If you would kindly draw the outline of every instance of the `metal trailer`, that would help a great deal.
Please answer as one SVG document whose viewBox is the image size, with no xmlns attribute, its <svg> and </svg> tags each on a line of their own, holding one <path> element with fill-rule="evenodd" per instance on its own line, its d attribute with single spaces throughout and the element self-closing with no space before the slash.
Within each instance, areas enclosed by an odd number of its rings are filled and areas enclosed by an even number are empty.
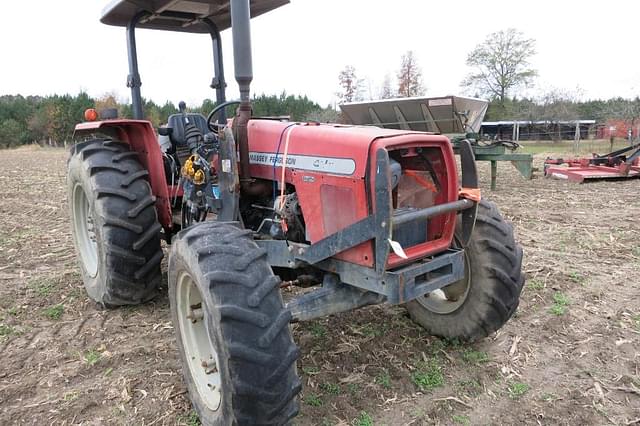
<svg viewBox="0 0 640 426">
<path fill-rule="evenodd" d="M 533 158 L 531 154 L 513 152 L 518 145 L 509 141 L 497 141 L 483 142 L 477 136 L 488 107 L 488 102 L 481 99 L 457 96 L 404 98 L 348 103 L 340 105 L 341 110 L 349 123 L 358 125 L 375 126 L 394 129 L 439 133 L 450 136 L 455 154 L 460 154 L 460 141 L 469 140 L 477 161 L 487 161 L 491 163 L 491 189 L 496 190 L 497 166 L 498 161 L 510 161 L 525 179 L 533 179 Z"/>
</svg>

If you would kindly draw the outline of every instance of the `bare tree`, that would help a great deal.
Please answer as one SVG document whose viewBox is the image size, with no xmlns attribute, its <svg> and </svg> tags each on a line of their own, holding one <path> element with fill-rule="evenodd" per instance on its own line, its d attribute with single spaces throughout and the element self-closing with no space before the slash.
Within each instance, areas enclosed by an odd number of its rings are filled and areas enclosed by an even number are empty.
<svg viewBox="0 0 640 426">
<path fill-rule="evenodd" d="M 386 74 L 383 81 L 379 96 L 380 99 L 389 99 L 395 97 L 395 94 L 392 88 L 391 83 L 391 78 L 389 74 Z"/>
<path fill-rule="evenodd" d="M 535 39 L 524 38 L 524 34 L 514 29 L 510 28 L 489 35 L 484 42 L 475 47 L 467 57 L 466 64 L 475 70 L 460 84 L 470 90 L 475 90 L 485 95 L 498 100 L 503 107 L 509 92 L 518 87 L 530 85 L 537 74 L 536 70 L 530 68 L 529 60 L 535 53 Z"/>
<path fill-rule="evenodd" d="M 348 65 L 339 73 L 339 85 L 340 89 L 337 95 L 340 103 L 346 103 L 361 100 L 362 98 L 362 94 L 363 80 L 357 77 L 355 67 Z"/>
<path fill-rule="evenodd" d="M 544 120 L 550 122 L 555 122 L 565 120 L 575 120 L 580 118 L 578 112 L 577 105 L 582 94 L 582 91 L 579 87 L 574 90 L 568 90 L 555 88 L 551 88 L 539 98 L 538 103 L 539 107 L 538 120 Z"/>
<path fill-rule="evenodd" d="M 422 80 L 422 73 L 419 67 L 413 51 L 407 51 L 402 57 L 401 67 L 398 73 L 398 95 L 405 97 L 419 96 L 425 94 L 425 89 Z"/>
</svg>

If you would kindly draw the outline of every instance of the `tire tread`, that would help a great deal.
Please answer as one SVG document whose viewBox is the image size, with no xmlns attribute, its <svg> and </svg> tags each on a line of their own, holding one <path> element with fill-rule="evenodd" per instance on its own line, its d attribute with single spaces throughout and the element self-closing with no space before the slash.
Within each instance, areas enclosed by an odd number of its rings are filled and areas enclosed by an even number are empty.
<svg viewBox="0 0 640 426">
<path fill-rule="evenodd" d="M 95 203 L 102 207 L 94 209 L 104 226 L 101 230 L 104 258 L 99 261 L 106 266 L 106 277 L 100 277 L 103 283 L 91 297 L 98 303 L 106 307 L 136 304 L 152 299 L 157 294 L 161 279 L 161 263 L 163 254 L 160 243 L 160 232 L 162 228 L 158 221 L 156 212 L 153 206 L 155 199 L 148 183 L 141 185 L 131 185 L 136 181 L 147 177 L 149 172 L 140 165 L 138 154 L 130 149 L 129 144 L 106 139 L 98 139 L 76 144 L 72 150 L 68 165 L 76 157 L 87 172 L 84 179 L 89 179 L 89 185 L 95 193 Z"/>
<path fill-rule="evenodd" d="M 177 266 L 173 262 L 186 262 L 178 259 L 192 259 L 202 277 L 201 290 L 210 294 L 210 299 L 204 296 L 205 300 L 213 300 L 213 316 L 219 316 L 219 332 L 223 336 L 225 351 L 229 354 L 228 365 L 231 384 L 230 390 L 234 420 L 229 421 L 235 424 L 262 424 L 277 425 L 286 424 L 299 409 L 296 398 L 301 388 L 295 365 L 300 353 L 289 332 L 290 312 L 285 309 L 280 292 L 275 290 L 279 288 L 280 280 L 274 276 L 266 259 L 266 251 L 255 244 L 251 231 L 241 229 L 232 224 L 215 222 L 202 222 L 178 233 L 172 247 L 170 262 L 170 295 Z"/>
</svg>

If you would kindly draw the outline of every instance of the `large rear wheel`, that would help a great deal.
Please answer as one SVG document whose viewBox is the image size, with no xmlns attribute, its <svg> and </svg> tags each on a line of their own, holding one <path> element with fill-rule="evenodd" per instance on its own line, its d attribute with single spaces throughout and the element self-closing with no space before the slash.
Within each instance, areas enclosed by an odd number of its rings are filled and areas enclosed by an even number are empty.
<svg viewBox="0 0 640 426">
<path fill-rule="evenodd" d="M 463 279 L 444 288 L 427 294 L 406 304 L 411 318 L 432 334 L 441 337 L 466 341 L 478 340 L 501 328 L 510 318 L 517 308 L 521 291 L 524 284 L 524 277 L 522 273 L 522 248 L 515 242 L 512 226 L 504 220 L 494 203 L 483 200 L 479 205 L 475 228 L 469 243 L 463 247 L 465 252 L 465 275 Z"/>
<path fill-rule="evenodd" d="M 266 252 L 255 245 L 250 232 L 228 224 L 204 221 L 178 233 L 173 242 L 169 262 L 169 295 L 173 321 L 183 368 L 184 377 L 193 406 L 203 425 L 280 425 L 288 423 L 298 412 L 297 395 L 302 387 L 294 365 L 300 353 L 292 339 L 289 327 L 291 315 L 284 307 L 279 288 L 280 280 L 275 276 L 266 260 Z"/>
<path fill-rule="evenodd" d="M 67 181 L 73 240 L 78 256 L 82 277 L 89 297 L 102 306 L 110 307 L 142 303 L 154 297 L 161 282 L 160 264 L 163 256 L 160 244 L 160 227 L 150 186 L 146 179 L 148 174 L 138 161 L 137 154 L 129 149 L 128 145 L 110 140 L 99 139 L 74 145 L 68 163 Z"/>
</svg>

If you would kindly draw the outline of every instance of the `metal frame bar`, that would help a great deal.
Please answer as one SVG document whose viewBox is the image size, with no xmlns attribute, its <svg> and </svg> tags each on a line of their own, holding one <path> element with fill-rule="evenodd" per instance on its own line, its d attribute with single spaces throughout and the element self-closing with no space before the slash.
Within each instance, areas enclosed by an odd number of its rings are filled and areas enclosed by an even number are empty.
<svg viewBox="0 0 640 426">
<path fill-rule="evenodd" d="M 213 47 L 214 69 L 214 76 L 210 87 L 216 90 L 216 104 L 220 105 L 226 102 L 226 86 L 227 86 L 224 73 L 224 67 L 221 36 L 217 26 L 214 22 L 207 18 L 202 21 L 209 27 Z M 222 124 L 226 123 L 226 117 L 224 109 L 220 114 L 220 118 L 219 123 Z"/>
<path fill-rule="evenodd" d="M 404 303 L 458 281 L 464 277 L 464 250 L 459 250 L 450 249 L 443 253 L 430 258 L 425 262 L 417 262 L 396 270 L 388 271 L 378 274 L 374 269 L 334 259 L 328 259 L 315 266 L 325 271 L 338 274 L 342 282 L 361 289 L 383 295 L 387 298 L 387 302 L 394 304 Z"/>
<path fill-rule="evenodd" d="M 130 20 L 126 28 L 129 72 L 127 80 L 127 87 L 131 88 L 132 108 L 133 118 L 139 120 L 144 119 L 143 103 L 140 89 L 142 84 L 139 71 L 135 31 L 138 24 L 145 19 L 149 19 L 153 17 L 149 12 L 141 11 Z M 226 83 L 224 73 L 224 66 L 222 48 L 222 42 L 219 30 L 215 23 L 207 18 L 201 19 L 209 28 L 212 41 L 213 50 L 214 76 L 211 86 L 216 92 L 216 103 L 219 105 L 226 102 Z M 184 15 L 185 19 L 187 14 L 182 14 L 166 11 L 156 15 L 175 17 Z M 221 124 L 226 122 L 226 116 L 222 110 L 219 121 Z"/>
<path fill-rule="evenodd" d="M 128 24 L 126 29 L 127 39 L 127 45 L 129 69 L 129 74 L 127 80 L 127 86 L 131 89 L 133 118 L 141 121 L 144 117 L 143 112 L 141 92 L 140 88 L 142 84 L 139 72 L 138 66 L 137 49 L 135 33 L 136 26 L 142 18 L 149 16 L 149 13 L 142 11 L 135 15 Z"/>
<path fill-rule="evenodd" d="M 612 158 L 618 157 L 627 152 L 632 150 L 637 149 L 637 151 L 630 155 L 627 159 L 628 163 L 640 153 L 640 144 L 635 144 L 609 153 L 601 156 L 594 157 L 591 161 L 593 161 L 593 164 L 599 164 L 602 162 L 608 162 Z"/>
<path fill-rule="evenodd" d="M 491 191 L 495 190 L 497 185 L 497 161 L 510 161 L 512 164 L 524 178 L 529 180 L 533 178 L 533 157 L 529 154 L 518 153 L 492 154 L 476 153 L 475 156 L 476 161 L 489 161 L 491 164 Z"/>
</svg>

